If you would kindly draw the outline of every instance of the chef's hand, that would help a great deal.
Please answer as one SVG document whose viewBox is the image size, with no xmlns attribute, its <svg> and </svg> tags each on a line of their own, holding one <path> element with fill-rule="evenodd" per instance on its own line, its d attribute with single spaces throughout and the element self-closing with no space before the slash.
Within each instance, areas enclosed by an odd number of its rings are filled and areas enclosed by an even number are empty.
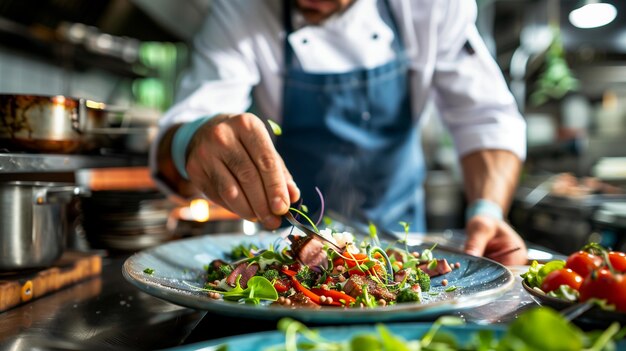
<svg viewBox="0 0 626 351">
<path fill-rule="evenodd" d="M 282 159 L 276 151 L 264 122 L 252 113 L 229 115 L 219 115 L 206 122 L 194 135 L 189 145 L 186 167 L 190 181 L 211 200 L 242 217 L 251 220 L 259 220 L 266 229 L 277 229 L 281 222 L 280 216 L 288 211 L 290 204 L 298 200 L 300 193 Z"/>
<path fill-rule="evenodd" d="M 527 263 L 527 250 L 523 240 L 506 222 L 486 216 L 477 215 L 468 220 L 466 227 L 467 239 L 465 247 L 465 252 L 471 255 L 489 257 L 505 265 L 522 265 Z M 499 253 L 510 252 L 510 253 L 502 255 Z"/>
</svg>

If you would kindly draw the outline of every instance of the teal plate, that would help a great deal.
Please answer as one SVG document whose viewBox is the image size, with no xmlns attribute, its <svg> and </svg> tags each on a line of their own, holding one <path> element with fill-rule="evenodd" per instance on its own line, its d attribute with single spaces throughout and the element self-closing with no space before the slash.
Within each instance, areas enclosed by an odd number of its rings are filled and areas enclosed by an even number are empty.
<svg viewBox="0 0 626 351">
<path fill-rule="evenodd" d="M 280 345 L 284 344 L 285 338 L 284 333 L 277 331 L 270 331 L 230 337 L 210 341 L 200 342 L 168 349 L 168 351 L 215 351 L 220 347 L 227 346 L 227 351 L 261 351 L 272 346 Z M 335 341 L 346 341 L 356 335 L 377 333 L 375 325 L 357 325 L 355 326 L 346 326 L 315 328 L 321 336 L 328 340 Z M 491 330 L 497 338 L 504 335 L 505 327 L 494 325 L 483 326 L 477 325 L 458 326 L 442 327 L 441 330 L 452 334 L 460 345 L 465 345 L 471 341 L 478 331 L 485 330 Z M 429 323 L 406 323 L 404 324 L 390 324 L 385 326 L 396 336 L 399 336 L 406 340 L 416 340 L 421 338 L 430 328 L 433 325 Z"/>
<path fill-rule="evenodd" d="M 214 259 L 222 259 L 228 261 L 228 254 L 234 245 L 253 243 L 262 249 L 271 245 L 284 245 L 282 237 L 275 233 L 264 232 L 251 236 L 236 234 L 209 235 L 171 242 L 136 253 L 127 259 L 122 270 L 125 278 L 140 289 L 152 295 L 182 306 L 238 317 L 246 318 L 276 320 L 283 317 L 288 317 L 305 322 L 341 324 L 383 322 L 410 320 L 415 321 L 434 320 L 437 316 L 464 309 L 476 307 L 492 301 L 503 294 L 513 286 L 514 280 L 513 274 L 505 267 L 493 260 L 437 249 L 433 250 L 436 258 L 446 258 L 451 264 L 459 262 L 461 267 L 445 275 L 432 279 L 432 290 L 436 295 L 423 293 L 424 302 L 419 304 L 408 303 L 370 309 L 344 309 L 329 307 L 323 307 L 317 310 L 291 308 L 278 305 L 249 305 L 211 299 L 207 294 L 193 288 L 203 286 L 202 275 L 204 266 Z M 421 251 L 425 247 L 417 246 L 410 246 L 411 251 Z M 450 286 L 456 286 L 456 291 L 444 292 Z M 146 268 L 153 269 L 153 274 L 143 273 Z M 448 281 L 448 286 L 443 286 L 442 281 L 445 277 Z"/>
</svg>

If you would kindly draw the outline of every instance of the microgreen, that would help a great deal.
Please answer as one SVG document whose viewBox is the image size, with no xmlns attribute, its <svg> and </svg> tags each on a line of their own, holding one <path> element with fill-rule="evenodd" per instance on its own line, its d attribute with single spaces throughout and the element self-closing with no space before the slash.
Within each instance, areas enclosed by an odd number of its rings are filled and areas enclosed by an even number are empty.
<svg viewBox="0 0 626 351">
<path fill-rule="evenodd" d="M 148 275 L 152 275 L 154 273 L 154 269 L 150 268 L 146 268 L 143 270 L 143 274 L 144 273 Z"/>
<path fill-rule="evenodd" d="M 282 130 L 281 126 L 277 123 L 270 119 L 267 119 L 267 121 L 274 135 L 278 136 L 282 135 Z"/>
<path fill-rule="evenodd" d="M 269 280 L 262 276 L 254 276 L 247 282 L 247 286 L 244 290 L 240 284 L 241 275 L 239 275 L 236 280 L 235 287 L 228 291 L 223 291 L 197 287 L 185 282 L 184 283 L 197 291 L 216 292 L 223 296 L 224 300 L 237 301 L 243 300 L 245 302 L 251 304 L 259 304 L 261 299 L 262 300 L 276 301 L 278 298 L 278 294 L 272 283 Z"/>
<path fill-rule="evenodd" d="M 302 211 L 292 207 L 291 206 L 290 210 L 295 212 L 299 214 L 305 218 L 310 224 L 314 230 L 315 232 L 319 233 L 319 230 L 313 221 Z"/>
<path fill-rule="evenodd" d="M 451 286 L 447 288 L 443 291 L 448 292 L 452 292 L 458 289 L 458 287 L 456 286 Z"/>
<path fill-rule="evenodd" d="M 377 233 L 377 227 L 371 222 L 369 222 L 369 228 L 368 226 L 370 236 L 373 242 L 376 246 L 380 246 L 380 242 Z"/>
<path fill-rule="evenodd" d="M 379 247 L 372 247 L 368 246 L 367 249 L 367 254 L 371 261 L 372 259 L 373 261 L 373 254 L 378 253 L 380 254 L 384 261 L 385 267 L 384 265 L 387 275 L 387 282 L 390 283 L 393 281 L 394 273 L 392 265 L 390 260 L 388 256 L 385 251 Z"/>
<path fill-rule="evenodd" d="M 432 251 L 434 250 L 437 245 L 435 242 L 431 248 L 423 250 L 420 256 L 420 259 L 423 261 L 432 261 L 433 259 L 433 255 Z"/>
</svg>

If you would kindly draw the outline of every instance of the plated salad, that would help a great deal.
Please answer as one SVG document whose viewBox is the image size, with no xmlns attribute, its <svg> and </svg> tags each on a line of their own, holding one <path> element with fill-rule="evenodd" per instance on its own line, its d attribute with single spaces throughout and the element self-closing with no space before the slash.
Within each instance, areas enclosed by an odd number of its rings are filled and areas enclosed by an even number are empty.
<svg viewBox="0 0 626 351">
<path fill-rule="evenodd" d="M 239 245 L 233 248 L 229 260 L 215 260 L 206 265 L 205 291 L 213 298 L 242 303 L 260 304 L 277 304 L 282 306 L 317 309 L 324 307 L 351 308 L 370 308 L 387 306 L 399 303 L 420 303 L 423 299 L 423 293 L 429 293 L 432 277 L 448 273 L 460 265 L 449 264 L 445 259 L 437 259 L 433 254 L 434 247 L 418 252 L 410 252 L 405 240 L 383 247 L 379 242 L 374 225 L 370 225 L 370 237 L 358 242 L 352 233 L 335 231 L 328 227 L 320 231 L 310 220 L 313 229 L 325 239 L 338 246 L 340 250 L 312 237 L 291 233 L 281 242 L 262 248 L 251 245 Z M 453 291 L 456 287 L 450 286 L 446 290 Z M 307 219 L 303 212 L 293 209 Z M 408 224 L 404 223 L 406 233 L 408 233 Z M 448 283 L 443 279 L 442 284 Z"/>
<path fill-rule="evenodd" d="M 527 286 L 549 296 L 570 302 L 581 302 L 592 301 L 598 303 L 603 309 L 626 312 L 626 253 L 609 250 L 596 243 L 592 243 L 587 245 L 580 250 L 568 256 L 567 260 L 559 260 L 551 261 L 545 264 L 532 263 L 528 271 L 522 275 Z"/>
</svg>

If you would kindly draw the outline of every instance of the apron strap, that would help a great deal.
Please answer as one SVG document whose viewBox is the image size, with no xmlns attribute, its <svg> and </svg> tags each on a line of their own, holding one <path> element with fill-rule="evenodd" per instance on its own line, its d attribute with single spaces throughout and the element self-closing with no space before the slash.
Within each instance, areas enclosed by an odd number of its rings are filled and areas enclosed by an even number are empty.
<svg viewBox="0 0 626 351">
<path fill-rule="evenodd" d="M 288 39 L 290 34 L 293 32 L 292 11 L 292 0 L 283 0 L 282 18 L 283 22 L 283 28 L 285 29 L 284 46 L 284 63 L 285 67 L 293 67 L 294 63 L 293 61 L 294 53 Z"/>
</svg>

